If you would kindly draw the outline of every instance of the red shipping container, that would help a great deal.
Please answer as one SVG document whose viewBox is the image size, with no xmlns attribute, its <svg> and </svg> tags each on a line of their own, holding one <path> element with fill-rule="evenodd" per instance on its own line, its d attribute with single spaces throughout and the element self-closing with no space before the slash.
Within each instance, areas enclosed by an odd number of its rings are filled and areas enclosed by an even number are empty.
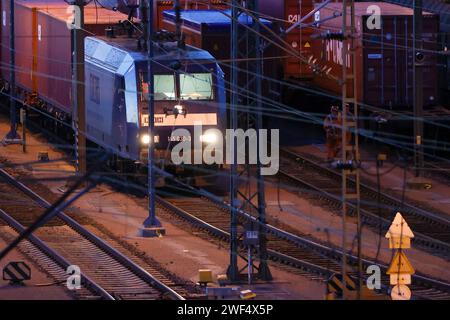
<svg viewBox="0 0 450 320">
<path fill-rule="evenodd" d="M 230 35 L 231 25 L 230 11 L 214 10 L 215 11 L 199 10 L 192 10 L 181 12 L 182 28 L 182 32 L 187 44 L 203 49 L 211 53 L 217 60 L 222 61 L 221 67 L 225 74 L 226 81 L 229 81 L 231 76 L 230 63 L 231 37 Z M 264 61 L 264 76 L 278 78 L 277 71 L 279 58 L 273 59 L 273 57 L 278 57 L 278 51 L 276 46 L 269 46 L 263 53 L 264 57 L 269 59 Z M 163 14 L 163 23 L 164 29 L 171 31 L 175 31 L 175 13 L 172 11 L 168 11 Z M 261 26 L 261 33 L 264 38 L 270 38 L 271 34 Z M 271 29 L 272 25 L 269 20 L 261 19 L 263 25 L 267 28 Z M 241 22 L 246 21 L 245 15 L 241 15 Z M 240 68 L 246 68 L 244 62 Z M 245 50 L 243 45 L 240 50 Z"/>
<path fill-rule="evenodd" d="M 305 58 L 312 56 L 312 44 L 311 35 L 314 31 L 314 29 L 310 27 L 299 28 L 299 27 L 286 34 L 284 39 L 290 50 L 294 49 L 297 53 Z M 284 0 L 284 28 L 287 29 L 311 12 L 314 9 L 313 0 Z M 304 79 L 310 79 L 312 76 L 312 69 L 306 64 L 301 62 L 300 58 L 293 56 L 285 58 L 284 67 L 285 78 Z M 302 23 L 306 24 L 314 22 L 314 15 L 312 15 Z M 290 55 L 287 52 L 286 55 Z"/>
<path fill-rule="evenodd" d="M 313 10 L 315 1 L 313 0 L 259 0 L 259 10 L 261 17 L 272 21 L 277 27 L 273 28 L 279 36 L 283 39 L 283 43 L 279 41 L 272 35 L 269 37 L 287 49 L 282 51 L 278 47 L 271 52 L 277 51 L 280 56 L 285 57 L 279 59 L 283 62 L 284 77 L 294 79 L 311 79 L 312 75 L 312 69 L 307 65 L 301 62 L 299 58 L 294 56 L 288 57 L 293 48 L 297 55 L 301 55 L 305 58 L 311 57 L 312 52 L 310 35 L 313 33 L 314 29 L 310 28 L 296 28 L 284 37 L 281 32 L 277 32 L 281 28 L 286 29 L 293 25 L 299 18 L 304 16 Z M 215 9 L 220 10 L 232 8 L 228 0 L 180 0 L 181 10 L 196 10 Z M 173 27 L 164 22 L 163 12 L 173 10 L 173 0 L 158 0 L 156 9 L 157 29 L 167 29 L 173 32 Z M 206 49 L 202 43 L 197 39 L 188 35 L 190 38 L 187 42 L 192 45 Z M 123 0 L 119 0 L 119 10 L 125 13 L 129 12 Z M 311 23 L 314 19 L 314 15 L 305 21 L 305 23 Z M 225 54 L 221 53 L 220 57 L 216 56 L 216 58 L 222 58 Z M 129 4 L 136 3 L 135 1 L 128 1 Z M 209 51 L 214 55 L 215 51 Z M 230 53 L 226 53 L 227 59 Z M 221 52 L 227 48 L 222 48 Z"/>
<path fill-rule="evenodd" d="M 71 61 L 72 57 L 72 32 L 67 25 L 72 14 L 67 3 L 62 0 L 56 0 L 38 1 L 29 0 L 25 1 L 16 1 L 15 6 L 16 21 L 15 30 L 16 64 L 16 78 L 17 86 L 28 92 L 37 92 L 40 98 L 54 106 L 68 113 L 71 113 L 72 79 Z M 104 35 L 107 27 L 117 25 L 120 20 L 126 20 L 127 16 L 121 13 L 95 6 L 92 4 L 85 7 L 85 28 L 87 35 Z M 1 27 L 2 43 L 1 48 L 2 78 L 8 81 L 9 77 L 8 67 L 10 63 L 9 58 L 9 0 L 1 0 L 2 22 Z"/>
<path fill-rule="evenodd" d="M 226 4 L 227 0 L 180 0 L 180 4 L 181 10 L 194 10 L 217 9 L 226 9 L 230 7 Z M 174 9 L 174 0 L 155 0 L 155 12 L 157 23 L 155 27 L 158 30 L 163 29 L 163 17 L 162 13 L 165 11 Z M 118 10 L 123 13 L 128 15 L 130 11 L 130 6 L 135 6 L 139 4 L 138 0 L 120 0 L 116 1 L 108 1 L 106 4 L 110 2 L 109 6 L 116 5 Z M 134 12 L 133 16 L 139 18 L 141 15 L 138 8 Z"/>
<path fill-rule="evenodd" d="M 356 45 L 357 59 L 353 62 L 349 54 L 348 63 L 352 65 L 356 63 L 357 96 L 359 101 L 370 105 L 392 109 L 412 106 L 413 100 L 413 65 L 416 57 L 412 50 L 413 44 L 413 11 L 408 8 L 380 2 L 355 3 L 357 36 Z M 422 66 L 424 73 L 424 106 L 436 105 L 438 98 L 438 81 L 437 56 L 431 52 L 438 50 L 439 17 L 430 13 L 424 13 L 424 59 Z M 331 68 L 330 74 L 342 79 L 342 42 L 338 40 L 322 40 L 313 41 L 313 51 L 318 64 Z M 341 94 L 341 87 L 339 83 L 322 75 L 314 75 L 314 84 L 323 89 L 337 94 Z M 342 18 L 338 17 L 321 24 L 317 33 L 332 32 L 339 32 L 342 27 Z M 375 5 L 380 8 L 381 28 L 371 29 L 368 19 L 372 14 L 366 12 L 371 5 Z M 332 3 L 320 11 L 320 20 L 332 15 L 333 13 L 342 11 L 342 3 Z M 353 89 L 348 88 L 350 94 Z"/>
<path fill-rule="evenodd" d="M 1 63 L 0 72 L 0 77 L 3 79 L 9 79 L 9 67 L 10 58 L 9 49 L 10 45 L 9 28 L 9 16 L 10 12 L 9 1 L 2 1 L 0 3 L 1 16 L 0 33 L 1 37 L 0 48 L 0 59 Z"/>
</svg>

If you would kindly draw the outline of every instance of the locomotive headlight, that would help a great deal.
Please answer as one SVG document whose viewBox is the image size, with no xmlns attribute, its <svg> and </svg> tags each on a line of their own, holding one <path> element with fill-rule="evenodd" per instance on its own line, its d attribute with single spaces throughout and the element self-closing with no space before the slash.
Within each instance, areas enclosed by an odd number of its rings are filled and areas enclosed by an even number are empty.
<svg viewBox="0 0 450 320">
<path fill-rule="evenodd" d="M 204 143 L 216 143 L 218 140 L 218 136 L 214 133 L 208 133 L 200 136 L 200 141 Z"/>
<path fill-rule="evenodd" d="M 150 143 L 151 139 L 149 135 L 147 134 L 141 136 L 141 140 L 142 144 L 148 145 Z"/>
<path fill-rule="evenodd" d="M 143 134 L 145 135 L 142 135 L 140 139 L 142 144 L 147 145 L 151 143 L 151 139 L 149 135 L 147 134 Z M 160 137 L 159 135 L 155 135 L 154 137 L 154 141 L 156 144 L 159 143 Z"/>
</svg>

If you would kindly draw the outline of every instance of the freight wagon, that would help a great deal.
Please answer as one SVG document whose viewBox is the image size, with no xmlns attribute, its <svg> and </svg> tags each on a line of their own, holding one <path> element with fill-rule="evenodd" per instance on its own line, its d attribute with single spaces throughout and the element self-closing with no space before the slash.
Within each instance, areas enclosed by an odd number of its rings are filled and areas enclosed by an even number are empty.
<svg viewBox="0 0 450 320">
<path fill-rule="evenodd" d="M 230 54 L 231 10 L 188 10 L 186 11 L 181 11 L 181 18 L 183 35 L 187 44 L 204 49 L 211 53 L 215 58 L 221 61 L 225 76 L 228 81 L 230 80 Z M 266 76 L 276 76 L 276 64 L 278 59 L 272 59 L 278 55 L 278 52 L 272 45 L 269 49 L 264 51 L 263 56 L 267 59 L 264 63 L 264 72 Z M 176 15 L 174 11 L 165 11 L 163 14 L 163 29 L 171 31 L 175 31 L 175 23 Z M 249 26 L 253 23 L 251 18 L 248 15 L 242 14 L 239 19 L 240 24 Z M 273 24 L 269 21 L 264 19 L 260 19 L 261 23 L 270 29 Z M 263 37 L 269 38 L 270 34 L 261 27 L 260 31 Z"/>
<path fill-rule="evenodd" d="M 61 0 L 47 0 L 46 2 L 38 1 L 15 1 L 15 34 L 16 84 L 23 99 L 26 99 L 25 95 L 31 93 L 38 93 L 39 98 L 59 109 L 52 115 L 60 117 L 64 113 L 71 114 L 72 76 L 71 70 L 72 52 L 72 32 L 66 21 L 70 21 L 71 13 L 67 11 L 68 4 Z M 88 35 L 104 35 L 107 27 L 114 26 L 119 27 L 119 21 L 126 20 L 127 16 L 121 13 L 96 7 L 92 4 L 85 7 L 85 28 Z M 9 80 L 10 61 L 9 44 L 10 31 L 9 26 L 10 0 L 2 0 L 0 6 L 2 22 L 0 26 L 2 39 L 0 54 L 1 64 L 0 77 Z"/>
<path fill-rule="evenodd" d="M 312 51 L 311 41 L 310 37 L 314 30 L 310 28 L 296 28 L 285 35 L 281 30 L 287 29 L 314 9 L 314 4 L 318 1 L 310 0 L 259 0 L 259 10 L 261 17 L 272 22 L 273 30 L 284 40 L 283 44 L 287 50 L 291 50 L 306 57 L 310 56 Z M 279 60 L 282 62 L 283 72 L 280 78 L 293 79 L 311 79 L 312 75 L 312 69 L 307 65 L 301 62 L 298 58 L 290 56 L 285 52 L 279 52 L 283 58 Z M 186 11 L 197 10 L 231 10 L 230 1 L 224 0 L 180 0 L 181 9 Z M 156 0 L 155 19 L 157 22 L 156 29 L 162 29 L 167 28 L 167 16 L 164 16 L 164 12 L 173 10 L 174 0 Z M 118 6 L 119 10 L 128 14 L 130 11 L 130 6 L 136 6 L 137 0 L 128 1 L 118 0 Z M 310 24 L 315 20 L 313 15 L 304 21 L 305 24 Z M 272 34 L 271 39 L 276 40 Z M 225 41 L 229 42 L 229 38 Z"/>
<path fill-rule="evenodd" d="M 217 184 L 218 176 L 213 175 L 220 165 L 194 164 L 185 159 L 193 154 L 196 149 L 220 143 L 218 131 L 224 132 L 226 125 L 226 103 L 223 72 L 214 57 L 206 51 L 190 46 L 179 48 L 176 41 L 170 38 L 153 41 L 155 59 L 153 65 L 155 128 L 153 140 L 148 133 L 148 100 L 149 88 L 147 51 L 138 45 L 139 32 L 129 33 L 118 20 L 127 20 L 127 15 L 89 5 L 85 9 L 86 32 L 84 65 L 85 72 L 86 137 L 90 142 L 114 153 L 112 163 L 126 163 L 130 171 L 145 170 L 149 144 L 155 147 L 155 154 L 166 170 L 176 173 L 182 171 L 193 182 Z M 72 91 L 72 51 L 73 34 L 66 24 L 71 14 L 67 12 L 68 4 L 61 0 L 44 3 L 32 0 L 15 2 L 17 22 L 15 30 L 16 54 L 17 96 L 24 101 L 28 110 L 40 109 L 44 112 L 34 113 L 51 125 L 62 122 L 66 124 L 64 133 L 71 135 L 70 125 L 73 106 Z M 6 90 L 9 79 L 9 40 L 9 29 L 8 0 L 2 0 L 1 8 L 4 19 L 1 25 L 2 46 L 0 82 Z M 174 166 L 170 151 L 181 141 L 189 142 L 191 148 L 185 146 L 181 152 L 185 166 Z M 112 26 L 116 27 L 116 34 L 104 31 Z M 60 120 L 55 122 L 48 114 Z"/>
<path fill-rule="evenodd" d="M 408 8 L 380 2 L 364 2 L 362 3 L 355 3 L 357 32 L 356 37 L 356 48 L 357 54 L 356 61 L 352 60 L 350 54 L 347 58 L 347 63 L 350 67 L 356 64 L 357 90 L 358 100 L 372 106 L 382 107 L 386 109 L 393 109 L 405 107 L 412 107 L 414 90 L 413 67 L 415 62 L 420 63 L 424 76 L 424 106 L 432 106 L 438 104 L 438 70 L 436 49 L 438 51 L 439 19 L 437 15 L 426 12 L 424 14 L 424 26 L 423 39 L 424 47 L 422 58 L 413 53 L 413 11 Z M 335 39 L 322 39 L 313 42 L 313 54 L 320 64 L 330 68 L 330 74 L 342 78 L 342 41 Z M 341 91 L 341 85 L 336 81 L 320 75 L 315 75 L 313 81 L 314 85 L 325 90 L 340 95 Z M 336 18 L 319 25 L 316 34 L 323 34 L 330 32 L 335 33 L 341 30 L 342 18 Z M 372 5 L 377 5 L 381 10 L 381 28 L 373 28 L 368 19 L 372 14 L 367 12 L 367 8 Z M 319 11 L 320 19 L 322 20 L 342 10 L 342 3 L 331 3 Z M 349 92 L 354 89 L 349 87 Z"/>
<path fill-rule="evenodd" d="M 287 30 L 301 19 L 308 15 L 314 8 L 314 4 L 319 1 L 309 0 L 260 0 L 260 9 L 263 17 L 266 16 L 266 18 L 275 22 L 277 27 L 275 28 L 284 41 L 284 45 L 287 50 L 293 50 L 298 55 L 305 57 L 311 56 L 312 52 L 312 41 L 311 36 L 315 29 L 308 27 L 298 27 L 287 33 L 280 33 L 279 30 Z M 283 60 L 283 78 L 291 80 L 309 80 L 313 75 L 312 67 L 300 61 L 300 59 L 287 52 L 282 51 L 281 55 L 284 56 Z M 315 16 L 310 14 L 310 17 L 302 21 L 303 25 L 313 24 Z"/>
<path fill-rule="evenodd" d="M 446 0 L 422 0 L 423 11 L 424 10 L 434 13 L 439 14 L 440 16 L 441 31 L 450 32 L 450 1 Z M 412 8 L 415 0 L 387 0 L 386 2 Z"/>
<path fill-rule="evenodd" d="M 440 58 L 439 64 L 441 67 L 439 80 L 441 92 L 441 103 L 450 109 L 450 1 L 446 0 L 423 0 L 423 9 L 436 14 L 439 14 L 440 18 L 440 26 L 441 30 L 440 37 L 440 42 L 444 50 Z M 412 8 L 415 0 L 389 0 L 388 2 Z"/>
<path fill-rule="evenodd" d="M 230 5 L 226 4 L 227 0 L 222 1 L 220 0 L 180 0 L 180 6 L 181 10 L 189 10 L 228 9 Z M 130 13 L 130 8 L 134 8 L 132 14 L 132 16 L 139 18 L 140 16 L 140 12 L 137 8 L 139 5 L 139 0 L 103 0 L 102 4 L 110 8 L 117 8 L 118 11 L 128 14 Z M 154 18 L 157 22 L 155 26 L 156 30 L 162 29 L 163 21 L 163 12 L 169 10 L 174 10 L 174 0 L 154 0 L 155 9 L 154 10 L 155 14 L 155 18 Z"/>
</svg>

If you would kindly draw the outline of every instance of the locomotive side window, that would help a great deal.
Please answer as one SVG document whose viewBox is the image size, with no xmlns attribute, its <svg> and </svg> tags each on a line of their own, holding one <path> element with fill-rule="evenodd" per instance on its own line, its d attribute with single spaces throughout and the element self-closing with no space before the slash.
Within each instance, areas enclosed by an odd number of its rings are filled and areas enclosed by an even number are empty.
<svg viewBox="0 0 450 320">
<path fill-rule="evenodd" d="M 99 81 L 100 83 L 99 77 L 96 76 L 92 74 L 90 74 L 90 100 L 97 104 L 100 104 L 100 86 Z"/>
<path fill-rule="evenodd" d="M 180 96 L 181 100 L 213 100 L 212 78 L 212 74 L 208 73 L 193 73 L 189 74 L 180 74 Z"/>
<path fill-rule="evenodd" d="M 154 79 L 155 101 L 167 101 L 176 99 L 175 80 L 175 75 L 154 75 Z M 139 76 L 141 85 L 141 101 L 147 101 L 148 93 L 148 85 L 146 81 L 145 81 L 147 77 L 146 74 L 141 72 Z"/>
</svg>

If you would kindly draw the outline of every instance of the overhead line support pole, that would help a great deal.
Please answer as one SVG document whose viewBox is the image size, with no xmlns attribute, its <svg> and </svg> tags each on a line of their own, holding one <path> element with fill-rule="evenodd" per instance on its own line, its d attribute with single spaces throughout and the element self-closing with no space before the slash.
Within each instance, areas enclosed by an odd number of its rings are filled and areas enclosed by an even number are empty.
<svg viewBox="0 0 450 320">
<path fill-rule="evenodd" d="M 17 131 L 16 99 L 16 81 L 15 48 L 15 13 L 14 0 L 10 0 L 10 5 L 9 38 L 10 46 L 9 50 L 10 56 L 10 79 L 9 83 L 10 101 L 10 130 L 5 137 L 4 142 L 8 144 L 16 144 L 21 143 L 21 139 Z"/>
<path fill-rule="evenodd" d="M 85 66 L 84 62 L 85 56 L 84 40 L 85 36 L 84 31 L 84 12 L 85 0 L 75 0 L 74 5 L 79 8 L 77 13 L 75 10 L 75 25 L 73 30 L 74 34 L 74 45 L 73 68 L 75 85 L 74 86 L 74 104 L 73 121 L 75 132 L 75 145 L 77 169 L 78 173 L 82 175 L 86 172 L 87 165 L 86 152 L 86 121 L 85 98 Z"/>
<path fill-rule="evenodd" d="M 153 68 L 154 52 L 153 37 L 155 30 L 155 0 L 147 0 L 147 15 L 143 14 L 142 17 L 146 33 L 146 44 L 148 60 L 147 67 L 148 105 L 148 131 L 147 133 L 149 137 L 147 166 L 148 174 L 148 217 L 144 222 L 144 226 L 142 235 L 145 237 L 150 237 L 163 235 L 165 232 L 156 216 L 156 211 L 155 166 L 155 134 L 154 111 L 154 72 Z"/>
<path fill-rule="evenodd" d="M 233 159 L 230 170 L 230 212 L 230 263 L 227 272 L 228 278 L 232 281 L 239 281 L 238 255 L 238 235 L 237 231 L 238 227 L 238 216 L 237 212 L 238 202 L 237 198 L 239 182 L 237 170 L 237 152 L 233 152 Z M 237 21 L 239 16 L 239 11 L 236 5 L 238 1 L 234 0 L 233 1 L 231 16 L 231 83 L 234 88 L 238 88 L 239 78 L 238 80 L 239 74 L 238 70 L 239 66 L 238 62 L 238 31 L 239 25 L 234 21 Z M 239 105 L 238 95 L 232 91 L 230 102 L 230 115 L 231 129 L 236 130 L 238 127 L 238 115 L 236 107 Z M 233 137 L 232 145 L 236 148 L 237 138 Z"/>
<path fill-rule="evenodd" d="M 413 55 L 414 71 L 414 134 L 415 138 L 414 145 L 414 157 L 415 173 L 416 177 L 420 177 L 422 174 L 422 170 L 424 163 L 424 159 L 423 136 L 424 132 L 423 117 L 423 69 L 421 65 L 423 58 L 423 43 L 422 39 L 423 27 L 423 10 L 422 8 L 423 0 L 414 0 L 414 51 Z"/>
<path fill-rule="evenodd" d="M 261 44 L 258 0 L 233 0 L 231 18 L 231 82 L 230 113 L 231 129 L 254 129 L 257 133 L 257 149 L 259 155 L 259 137 L 258 130 L 262 128 L 262 76 L 263 72 L 262 57 L 263 48 Z M 250 149 L 247 142 L 242 146 L 237 146 L 237 140 L 235 136 L 232 141 L 233 147 L 233 161 L 230 172 L 230 199 L 231 207 L 230 212 L 231 216 L 230 227 L 230 264 L 227 271 L 227 275 L 231 281 L 239 281 L 240 273 L 238 266 L 238 259 L 239 255 L 238 248 L 239 243 L 237 211 L 246 208 L 257 213 L 258 219 L 261 223 L 266 224 L 264 182 L 261 172 L 262 165 L 258 154 L 257 159 L 257 166 L 253 167 L 247 164 L 241 167 L 237 166 L 237 158 L 238 147 L 245 147 L 246 151 Z M 258 255 L 259 265 L 254 267 L 258 270 L 258 278 L 264 280 L 271 280 L 272 276 L 267 261 L 266 229 L 259 225 L 258 230 L 252 230 L 253 226 L 245 225 L 244 229 L 246 233 L 243 239 L 252 233 L 246 231 L 258 231 Z M 252 191 L 250 178 L 256 174 L 256 191 Z M 251 23 L 250 29 L 239 25 L 242 23 Z M 253 266 L 256 260 L 241 256 L 243 260 L 251 260 Z M 250 17 L 247 11 L 252 12 L 254 19 Z M 248 179 L 240 185 L 241 179 Z M 242 18 L 245 13 L 246 19 Z"/>
<path fill-rule="evenodd" d="M 347 299 L 346 275 L 347 277 L 347 218 L 350 202 L 354 205 L 356 211 L 357 225 L 357 236 L 358 276 L 358 298 L 361 298 L 362 280 L 362 267 L 361 250 L 362 234 L 360 214 L 360 175 L 359 168 L 360 158 L 359 147 L 358 124 L 359 115 L 358 114 L 357 73 L 356 64 L 357 58 L 355 37 L 357 36 L 355 9 L 354 0 L 343 0 L 342 19 L 343 17 L 342 30 L 343 37 L 342 54 L 342 88 L 341 139 L 342 158 L 341 156 L 342 174 L 342 268 L 343 299 Z M 353 106 L 353 114 L 351 113 L 350 106 Z M 354 137 L 354 142 L 352 142 L 352 134 Z M 351 180 L 355 181 L 353 187 Z"/>
</svg>

